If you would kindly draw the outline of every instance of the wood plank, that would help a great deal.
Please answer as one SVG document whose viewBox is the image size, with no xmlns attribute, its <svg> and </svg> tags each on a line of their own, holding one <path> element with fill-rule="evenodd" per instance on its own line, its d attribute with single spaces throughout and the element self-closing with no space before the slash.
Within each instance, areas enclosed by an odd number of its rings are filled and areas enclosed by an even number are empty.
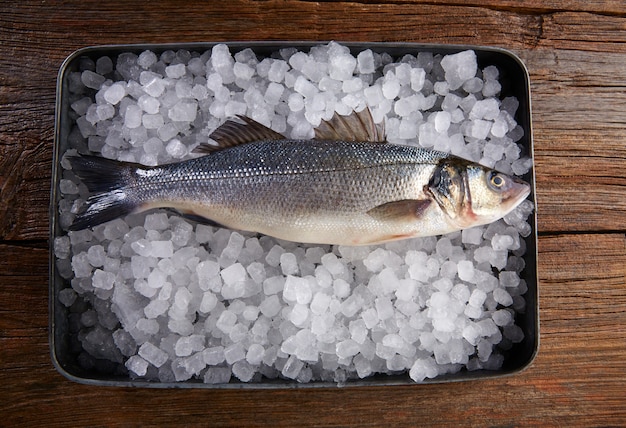
<svg viewBox="0 0 626 428">
<path fill-rule="evenodd" d="M 134 42 L 173 42 L 223 40 L 254 40 L 263 39 L 286 40 L 300 39 L 309 40 L 417 40 L 437 42 L 444 36 L 448 40 L 461 37 L 465 44 L 468 35 L 491 40 L 493 44 L 504 40 L 518 41 L 537 36 L 539 19 L 535 16 L 477 7 L 424 5 L 383 2 L 371 4 L 339 2 L 321 3 L 317 2 L 277 1 L 252 2 L 243 0 L 227 2 L 214 2 L 190 1 L 182 9 L 177 1 L 163 1 L 157 9 L 149 5 L 119 2 L 96 3 L 88 8 L 81 7 L 84 3 L 75 0 L 53 4 L 43 4 L 35 2 L 23 2 L 15 11 L 9 10 L 2 19 L 10 22 L 13 30 L 27 32 L 31 37 L 38 38 L 45 34 L 66 47 L 68 42 L 66 35 L 71 33 L 73 42 L 92 44 L 107 43 L 129 43 L 128 34 L 141 34 L 143 39 Z M 450 25 L 440 26 L 442 13 L 450 17 Z M 32 25 L 33 20 L 47 26 L 39 27 Z M 110 18 L 132 16 L 132 20 Z M 417 22 L 420 30 L 415 32 Z M 500 33 L 493 31 L 497 27 Z"/>
<path fill-rule="evenodd" d="M 618 72 L 626 58 L 620 53 L 604 53 L 537 48 L 520 52 L 520 57 L 528 66 L 531 79 L 531 88 L 538 204 L 538 230 L 542 232 L 565 230 L 585 231 L 592 230 L 626 230 L 626 180 L 623 173 L 626 167 L 626 114 L 626 78 Z"/>
<path fill-rule="evenodd" d="M 511 11 L 521 14 L 545 14 L 563 11 L 592 12 L 613 15 L 620 15 L 624 14 L 624 10 L 623 3 L 618 0 L 594 0 L 590 1 L 580 0 L 569 1 L 565 3 L 560 0 L 531 0 L 522 2 L 515 0 L 484 0 L 479 2 L 475 1 L 457 0 L 396 0 L 392 3 L 410 3 L 416 5 L 428 5 L 432 4 L 441 5 L 457 5 L 471 7 Z M 363 2 L 370 4 L 380 3 L 380 1 L 374 0 L 363 0 Z"/>
<path fill-rule="evenodd" d="M 341 425 L 378 426 L 382 424 L 407 425 L 484 425 L 486 421 L 493 425 L 626 425 L 626 389 L 626 361 L 624 357 L 626 338 L 626 238 L 623 234 L 543 235 L 539 240 L 539 265 L 541 332 L 540 352 L 532 366 L 522 373 L 507 378 L 446 384 L 356 388 L 261 391 L 245 390 L 158 390 L 93 387 L 70 382 L 54 371 L 47 350 L 47 300 L 46 249 L 22 246 L 0 245 L 0 253 L 5 259 L 21 261 L 0 265 L 0 356 L 4 369 L 0 373 L 0 411 L 7 423 L 31 426 L 62 426 L 135 424 L 178 426 L 210 423 L 215 426 L 248 426 Z M 20 269 L 31 265 L 35 269 Z"/>
<path fill-rule="evenodd" d="M 573 50 L 615 52 L 626 53 L 626 31 L 626 23 L 623 5 L 622 10 L 617 16 L 608 16 L 600 14 L 588 13 L 567 12 L 555 13 L 544 16 L 542 20 L 540 42 L 537 46 Z"/>
<path fill-rule="evenodd" d="M 624 228 L 623 185 L 613 182 L 614 174 L 601 177 L 606 183 L 587 182 L 587 175 L 574 180 L 565 172 L 552 170 L 562 159 L 585 147 L 571 146 L 572 138 L 586 135 L 569 131 L 614 128 L 613 140 L 608 141 L 607 150 L 597 157 L 575 156 L 579 170 L 622 170 L 624 166 L 623 130 L 625 101 L 623 76 L 618 72 L 624 62 L 624 23 L 622 17 L 583 13 L 552 13 L 547 16 L 519 13 L 506 2 L 500 10 L 455 4 L 451 6 L 410 3 L 379 3 L 237 2 L 192 3 L 182 12 L 176 2 L 167 2 L 157 11 L 147 6 L 107 3 L 88 9 L 79 7 L 77 2 L 68 1 L 53 5 L 34 2 L 24 2 L 0 16 L 0 43 L 8 47 L 7 54 L 0 59 L 0 169 L 0 240 L 43 239 L 47 236 L 47 203 L 52 142 L 56 70 L 65 56 L 80 46 L 103 43 L 158 42 L 240 39 L 300 39 L 385 40 L 442 43 L 468 43 L 501 45 L 516 50 L 528 64 L 533 82 L 533 106 L 538 165 L 547 169 L 538 171 L 540 206 L 546 207 L 541 219 L 552 230 L 612 230 Z M 586 200 L 603 213 L 598 215 L 571 199 L 581 188 L 586 192 Z M 615 13 L 615 2 L 594 2 L 589 10 Z M 552 149 L 555 144 L 561 149 L 557 159 L 542 159 L 544 146 Z M 553 199 L 571 202 L 567 216 L 563 217 L 560 205 L 549 204 Z M 616 209 L 618 220 L 607 227 L 602 215 Z M 133 13 L 138 16 L 130 22 L 115 17 Z M 574 44 L 590 51 L 569 50 Z M 447 16 L 446 26 L 441 25 L 441 15 Z M 128 35 L 141 34 L 140 39 Z"/>
</svg>

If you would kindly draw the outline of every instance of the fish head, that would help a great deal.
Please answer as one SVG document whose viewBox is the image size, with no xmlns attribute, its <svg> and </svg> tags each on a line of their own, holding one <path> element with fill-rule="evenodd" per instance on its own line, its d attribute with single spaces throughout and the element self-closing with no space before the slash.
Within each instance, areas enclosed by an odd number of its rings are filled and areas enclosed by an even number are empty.
<svg viewBox="0 0 626 428">
<path fill-rule="evenodd" d="M 442 161 L 436 168 L 425 190 L 436 201 L 443 212 L 447 215 L 449 223 L 460 229 L 491 223 L 506 215 L 521 203 L 530 193 L 530 185 L 519 178 L 505 174 L 471 162 L 456 158 L 449 158 Z"/>
</svg>

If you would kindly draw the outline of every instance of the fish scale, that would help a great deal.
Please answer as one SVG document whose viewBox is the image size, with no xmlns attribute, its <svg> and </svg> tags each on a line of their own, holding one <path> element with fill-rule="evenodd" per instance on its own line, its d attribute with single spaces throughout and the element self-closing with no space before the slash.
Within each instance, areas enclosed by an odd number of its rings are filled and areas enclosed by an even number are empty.
<svg viewBox="0 0 626 428">
<path fill-rule="evenodd" d="M 316 209 L 320 211 L 330 208 L 337 210 L 336 202 L 338 197 L 344 204 L 339 207 L 348 212 L 354 209 L 372 208 L 384 201 L 419 197 L 422 193 L 421 187 L 410 185 L 416 183 L 426 184 L 434 166 L 448 154 L 413 147 L 349 142 L 284 140 L 280 141 L 262 141 L 235 147 L 181 163 L 158 167 L 159 174 L 147 177 L 137 183 L 137 191 L 141 193 L 141 199 L 188 199 L 191 194 L 208 204 L 238 205 L 258 208 L 270 204 L 279 204 L 286 209 L 298 211 Z M 294 203 L 290 206 L 284 203 L 285 199 Z"/>
</svg>

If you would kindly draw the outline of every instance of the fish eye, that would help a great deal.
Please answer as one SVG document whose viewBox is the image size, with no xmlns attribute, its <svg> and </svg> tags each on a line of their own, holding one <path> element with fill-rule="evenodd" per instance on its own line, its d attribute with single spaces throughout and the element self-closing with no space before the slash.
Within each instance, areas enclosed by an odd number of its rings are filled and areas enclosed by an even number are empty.
<svg viewBox="0 0 626 428">
<path fill-rule="evenodd" d="M 489 181 L 490 185 L 495 189 L 500 189 L 504 186 L 505 182 L 505 178 L 497 172 L 491 172 L 490 174 Z"/>
</svg>

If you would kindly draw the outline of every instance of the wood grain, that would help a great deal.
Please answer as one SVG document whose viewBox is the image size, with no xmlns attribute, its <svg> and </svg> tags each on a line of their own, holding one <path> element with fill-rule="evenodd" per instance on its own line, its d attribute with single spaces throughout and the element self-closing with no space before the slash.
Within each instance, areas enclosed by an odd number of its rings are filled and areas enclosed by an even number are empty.
<svg viewBox="0 0 626 428">
<path fill-rule="evenodd" d="M 4 362 L 0 387 L 3 414 L 12 425 L 21 422 L 30 426 L 82 425 L 86 422 L 105 425 L 120 424 L 190 425 L 210 422 L 215 426 L 251 426 L 260 425 L 293 426 L 314 424 L 328 426 L 379 426 L 386 423 L 397 425 L 482 425 L 487 422 L 505 426 L 552 425 L 574 426 L 609 425 L 626 421 L 626 390 L 622 387 L 626 376 L 624 349 L 626 337 L 626 241 L 623 234 L 597 235 L 552 235 L 541 240 L 539 248 L 539 280 L 542 286 L 540 300 L 542 344 L 534 364 L 523 373 L 508 378 L 447 384 L 386 387 L 260 391 L 228 390 L 157 390 L 93 387 L 70 383 L 53 370 L 47 351 L 46 269 L 37 268 L 26 276 L 16 263 L 0 266 L 0 308 L 12 307 L 11 316 L 0 317 L 0 361 Z M 46 266 L 46 249 L 2 245 L 0 250 L 6 257 L 36 266 Z M 27 298 L 17 305 L 11 303 L 17 295 Z M 78 399 L 80 406 L 72 404 Z"/>
<path fill-rule="evenodd" d="M 289 426 L 304 425 L 347 426 L 415 425 L 582 426 L 626 426 L 626 186 L 626 74 L 626 11 L 623 1 L 493 0 L 470 2 L 459 0 L 344 1 L 318 2 L 288 0 L 211 2 L 207 1 L 52 1 L 0 2 L 0 200 L 0 402 L 1 426 L 127 426 L 142 425 Z M 93 387 L 69 382 L 54 370 L 49 357 L 47 324 L 48 202 L 53 139 L 56 74 L 64 58 L 77 48 L 94 44 L 296 39 L 303 40 L 384 41 L 493 45 L 512 49 L 528 66 L 531 82 L 538 208 L 541 347 L 534 364 L 522 373 L 507 378 L 447 384 L 357 388 L 262 391 L 162 390 Z"/>
<path fill-rule="evenodd" d="M 0 17 L 2 28 L 12 29 L 0 34 L 0 42 L 9 47 L 9 55 L 0 59 L 0 168 L 11 173 L 0 180 L 0 239 L 46 239 L 47 224 L 37 219 L 47 218 L 46 193 L 39 191 L 49 182 L 50 158 L 54 128 L 53 104 L 56 72 L 64 57 L 79 47 L 91 44 L 256 39 L 320 39 L 464 43 L 506 46 L 520 55 L 530 71 L 537 158 L 537 169 L 541 226 L 545 224 L 546 231 L 569 230 L 622 230 L 626 221 L 626 195 L 620 173 L 626 166 L 624 121 L 626 103 L 623 74 L 615 73 L 622 65 L 623 17 L 558 11 L 547 16 L 522 11 L 454 5 L 444 9 L 438 5 L 317 3 L 297 2 L 288 7 L 282 2 L 191 3 L 183 12 L 174 2 L 164 2 L 159 9 L 124 4 L 117 8 L 109 3 L 85 10 L 71 2 L 43 6 L 24 3 L 21 11 L 9 10 Z M 556 138 L 558 162 L 543 163 L 541 150 L 551 149 Z M 177 29 L 173 34 L 162 30 L 158 16 L 172 16 L 171 28 Z M 563 203 L 556 208 L 543 202 L 547 194 Z M 603 217 L 602 207 L 610 207 L 614 221 L 609 223 Z M 134 8 L 137 16 L 136 20 L 112 19 L 113 15 L 129 16 Z M 581 50 L 570 49 L 567 40 L 580 40 Z M 578 175 L 579 171 L 603 171 L 610 165 L 603 175 Z M 27 63 L 29 72 L 28 80 L 17 78 Z M 81 10 L 81 19 L 74 19 L 70 10 Z M 593 146 L 594 156 L 585 156 L 586 146 Z M 441 26 L 441 15 L 455 17 Z M 48 46 L 44 55 L 36 49 L 38 45 Z M 588 40 L 594 40 L 593 51 L 588 50 Z M 562 180 L 557 177 L 575 177 L 579 180 Z M 553 134 L 555 123 L 559 124 L 558 135 Z M 560 208 L 567 203 L 565 216 Z M 581 192 L 591 197 L 579 198 Z"/>
</svg>

